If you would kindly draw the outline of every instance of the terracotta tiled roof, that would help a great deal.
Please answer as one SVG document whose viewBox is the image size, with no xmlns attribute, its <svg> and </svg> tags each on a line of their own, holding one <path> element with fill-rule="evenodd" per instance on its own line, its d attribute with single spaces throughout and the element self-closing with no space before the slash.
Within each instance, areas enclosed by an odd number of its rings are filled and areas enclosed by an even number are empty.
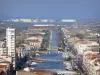
<svg viewBox="0 0 100 75">
<path fill-rule="evenodd" d="M 100 69 L 99 69 L 97 70 L 95 71 L 99 71 L 100 73 Z"/>
<path fill-rule="evenodd" d="M 100 58 L 100 54 L 96 52 L 98 51 L 97 50 L 89 50 L 91 51 L 87 51 L 86 50 L 85 55 L 87 58 L 92 60 L 96 58 Z"/>
<path fill-rule="evenodd" d="M 87 56 L 86 54 L 87 58 L 92 60 L 96 58 L 96 54 L 87 54 Z"/>
<path fill-rule="evenodd" d="M 96 59 L 95 62 L 100 62 L 100 58 L 98 59 Z"/>
<path fill-rule="evenodd" d="M 54 73 L 52 71 L 46 70 L 32 70 L 31 73 L 36 73 L 37 75 L 46 74 L 52 75 Z M 25 72 L 27 71 L 21 70 L 17 71 L 20 72 Z"/>
<path fill-rule="evenodd" d="M 0 69 L 7 68 L 7 65 L 0 65 Z"/>
<path fill-rule="evenodd" d="M 0 55 L 1 56 L 3 56 L 12 57 L 6 54 L 4 54 Z"/>
<path fill-rule="evenodd" d="M 84 41 L 82 41 L 78 43 L 82 44 L 87 44 L 89 42 Z"/>
<path fill-rule="evenodd" d="M 0 56 L 9 56 L 7 54 L 3 54 Z"/>
<path fill-rule="evenodd" d="M 34 42 L 41 42 L 37 39 L 33 39 L 35 40 L 29 40 L 27 41 Z"/>
</svg>

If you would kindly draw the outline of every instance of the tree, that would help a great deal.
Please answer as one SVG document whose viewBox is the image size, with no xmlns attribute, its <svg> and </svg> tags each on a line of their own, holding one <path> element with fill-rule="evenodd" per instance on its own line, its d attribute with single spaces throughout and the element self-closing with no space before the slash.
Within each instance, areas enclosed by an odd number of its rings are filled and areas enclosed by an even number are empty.
<svg viewBox="0 0 100 75">
<path fill-rule="evenodd" d="M 84 35 L 79 33 L 77 33 L 76 36 L 77 37 L 80 39 L 83 39 L 84 37 Z"/>
</svg>

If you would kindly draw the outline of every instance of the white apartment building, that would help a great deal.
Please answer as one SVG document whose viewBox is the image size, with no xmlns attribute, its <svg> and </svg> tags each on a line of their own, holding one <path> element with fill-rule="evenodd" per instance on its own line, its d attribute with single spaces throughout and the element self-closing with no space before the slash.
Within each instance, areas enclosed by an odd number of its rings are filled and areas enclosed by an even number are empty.
<svg viewBox="0 0 100 75">
<path fill-rule="evenodd" d="M 27 43 L 27 45 L 35 47 L 40 48 L 42 43 L 43 37 L 41 36 L 34 36 L 30 37 L 26 39 L 25 38 L 25 42 Z"/>
<path fill-rule="evenodd" d="M 92 50 L 93 45 L 94 46 L 98 47 L 99 45 L 97 42 L 93 41 L 80 41 L 78 42 L 74 45 L 75 50 L 76 49 L 78 53 L 78 54 L 82 54 L 82 56 L 84 52 L 88 50 Z"/>
<path fill-rule="evenodd" d="M 85 53 L 84 51 L 83 58 L 83 64 L 87 71 L 88 75 L 100 75 L 100 54 L 97 53 L 99 52 L 91 51 L 86 51 Z"/>
<path fill-rule="evenodd" d="M 8 52 L 8 56 L 11 56 L 12 58 L 13 67 L 15 67 L 16 61 L 16 53 L 15 40 L 15 29 L 13 28 L 7 28 L 6 31 L 6 44 Z"/>
</svg>

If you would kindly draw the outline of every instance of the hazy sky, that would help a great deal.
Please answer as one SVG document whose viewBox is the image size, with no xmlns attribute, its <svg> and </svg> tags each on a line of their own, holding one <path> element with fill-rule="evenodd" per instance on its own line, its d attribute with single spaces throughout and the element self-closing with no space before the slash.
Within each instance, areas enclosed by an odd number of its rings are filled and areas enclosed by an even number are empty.
<svg viewBox="0 0 100 75">
<path fill-rule="evenodd" d="M 50 18 L 56 19 L 60 19 L 64 18 L 71 19 L 100 19 L 100 0 L 0 0 L 0 19 L 16 18 L 21 18 L 19 17 L 24 18 L 47 18 L 52 19 Z"/>
</svg>

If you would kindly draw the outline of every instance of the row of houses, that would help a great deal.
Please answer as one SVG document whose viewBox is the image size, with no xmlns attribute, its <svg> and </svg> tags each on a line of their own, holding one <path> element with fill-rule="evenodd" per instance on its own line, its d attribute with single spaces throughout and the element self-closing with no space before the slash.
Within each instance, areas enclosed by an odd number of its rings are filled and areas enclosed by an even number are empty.
<svg viewBox="0 0 100 75">
<path fill-rule="evenodd" d="M 84 52 L 83 57 L 83 64 L 85 68 L 86 69 L 88 74 L 91 75 L 100 75 L 100 53 L 97 51 L 89 50 L 91 51 L 88 51 Z"/>
<path fill-rule="evenodd" d="M 76 61 L 80 62 L 84 65 L 80 66 L 83 67 L 83 68 L 86 72 L 87 74 L 92 75 L 100 75 L 100 58 L 99 47 L 100 47 L 98 42 L 97 41 L 96 35 L 94 39 L 94 35 L 90 35 L 92 34 L 99 34 L 97 33 L 93 33 L 95 32 L 92 33 L 92 31 L 92 30 L 85 29 L 81 30 L 76 28 L 66 27 L 67 28 L 62 28 L 62 30 L 64 34 L 65 39 L 67 39 L 67 41 L 72 47 L 74 51 L 76 56 L 77 56 L 76 59 Z M 75 35 L 78 33 L 84 35 L 84 38 L 82 39 L 81 39 Z M 87 36 L 90 37 L 93 37 L 92 41 L 91 38 L 90 39 L 88 38 L 89 39 L 86 38 Z M 73 31 L 74 28 L 75 31 Z M 89 34 L 86 34 L 87 33 Z"/>
</svg>

